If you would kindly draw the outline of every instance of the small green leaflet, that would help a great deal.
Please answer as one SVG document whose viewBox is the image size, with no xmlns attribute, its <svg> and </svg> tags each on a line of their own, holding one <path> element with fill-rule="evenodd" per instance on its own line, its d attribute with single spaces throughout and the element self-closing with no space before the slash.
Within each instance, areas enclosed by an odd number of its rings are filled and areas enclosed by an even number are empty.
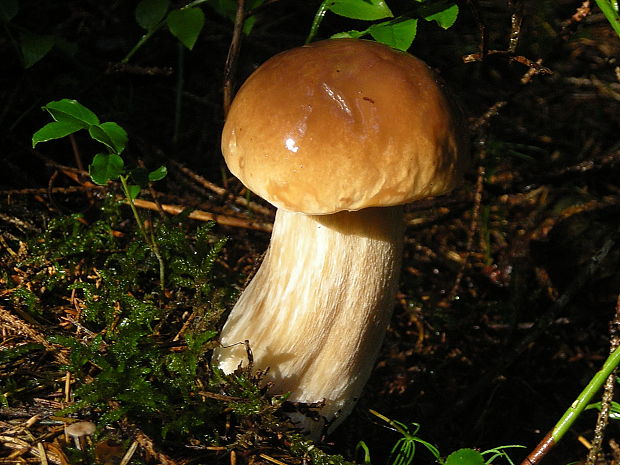
<svg viewBox="0 0 620 465">
<path fill-rule="evenodd" d="M 135 17 L 138 24 L 144 29 L 148 31 L 154 31 L 164 18 L 169 7 L 169 0 L 141 0 L 138 4 L 135 10 Z"/>
<path fill-rule="evenodd" d="M 139 194 L 141 190 L 141 187 L 138 185 L 128 185 L 128 191 L 129 197 L 133 200 L 135 200 Z"/>
<path fill-rule="evenodd" d="M 450 454 L 445 461 L 445 465 L 485 465 L 485 460 L 481 453 L 475 450 L 469 448 L 465 448 L 456 451 Z"/>
<path fill-rule="evenodd" d="M 425 17 L 424 19 L 428 21 L 435 21 L 438 25 L 444 29 L 450 28 L 455 22 L 457 18 L 459 11 L 458 5 L 454 4 L 444 10 L 434 14 Z"/>
<path fill-rule="evenodd" d="M 327 4 L 327 9 L 338 15 L 354 19 L 367 20 L 376 20 L 389 17 L 393 17 L 393 15 L 387 4 L 382 0 L 333 0 Z"/>
<path fill-rule="evenodd" d="M 33 135 L 32 140 L 32 145 L 33 149 L 38 143 L 62 138 L 78 131 L 83 128 L 81 124 L 74 122 L 61 121 L 59 122 L 52 122 L 47 124 Z"/>
<path fill-rule="evenodd" d="M 403 51 L 407 51 L 415 38 L 417 31 L 417 25 L 418 19 L 411 19 L 389 21 L 371 26 L 368 31 L 376 41 L 380 42 L 399 50 Z"/>
<path fill-rule="evenodd" d="M 23 64 L 25 68 L 29 68 L 45 56 L 51 50 L 55 43 L 55 38 L 51 35 L 40 35 L 24 31 L 20 35 L 20 41 L 19 41 L 23 59 Z"/>
<path fill-rule="evenodd" d="M 119 154 L 123 151 L 126 145 L 128 138 L 126 131 L 116 123 L 112 122 L 106 122 L 98 125 L 91 125 L 88 129 L 92 138 L 107 146 L 110 150 Z"/>
<path fill-rule="evenodd" d="M 163 165 L 158 168 L 152 171 L 148 174 L 148 180 L 152 182 L 158 181 L 164 178 L 167 174 L 167 170 L 166 166 L 163 166 Z"/>
<path fill-rule="evenodd" d="M 77 101 L 72 99 L 63 99 L 58 101 L 53 101 L 42 107 L 45 110 L 50 114 L 55 121 L 72 122 L 79 122 L 84 129 L 91 125 L 99 124 L 99 119 L 92 111 L 81 104 Z"/>
<path fill-rule="evenodd" d="M 338 33 L 331 36 L 331 38 L 353 38 L 357 39 L 369 34 L 378 42 L 385 44 L 393 48 L 403 51 L 407 51 L 415 38 L 417 31 L 417 19 L 399 17 L 398 19 L 383 22 L 371 25 L 368 29 L 362 31 L 354 30 Z"/>
<path fill-rule="evenodd" d="M 174 10 L 168 15 L 167 24 L 170 31 L 184 46 L 191 50 L 195 44 L 198 37 L 204 25 L 204 12 L 199 8 L 190 8 L 182 10 Z"/>
<path fill-rule="evenodd" d="M 89 166 L 89 173 L 92 180 L 99 185 L 105 185 L 110 180 L 118 179 L 117 178 L 124 173 L 124 161 L 118 154 L 104 154 L 100 153 L 94 156 L 92 163 Z"/>
</svg>

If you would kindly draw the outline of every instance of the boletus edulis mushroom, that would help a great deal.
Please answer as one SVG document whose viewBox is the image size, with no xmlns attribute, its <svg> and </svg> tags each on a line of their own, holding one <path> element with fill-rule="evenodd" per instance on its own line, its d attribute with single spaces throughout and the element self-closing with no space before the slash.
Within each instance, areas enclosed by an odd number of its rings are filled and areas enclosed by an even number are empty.
<svg viewBox="0 0 620 465">
<path fill-rule="evenodd" d="M 231 312 L 221 334 L 221 346 L 215 353 L 214 362 L 226 373 L 248 364 L 245 340 L 250 341 L 255 369 L 265 369 L 274 394 L 290 393 L 289 401 L 320 404 L 320 421 L 296 412 L 290 417 L 314 439 L 339 424 L 353 408 L 373 368 L 392 313 L 398 282 L 404 238 L 403 204 L 427 197 L 447 193 L 459 183 L 466 163 L 465 132 L 461 118 L 434 73 L 419 59 L 375 42 L 350 39 L 337 39 L 318 42 L 283 52 L 264 63 L 242 85 L 231 106 L 222 134 L 222 149 L 227 165 L 246 187 L 277 207 L 270 246 L 260 267 Z"/>
</svg>

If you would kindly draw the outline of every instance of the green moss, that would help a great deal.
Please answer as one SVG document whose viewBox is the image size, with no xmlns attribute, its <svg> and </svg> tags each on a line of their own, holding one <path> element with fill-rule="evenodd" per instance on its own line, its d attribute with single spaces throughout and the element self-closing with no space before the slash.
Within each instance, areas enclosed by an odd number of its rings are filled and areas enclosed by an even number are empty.
<svg viewBox="0 0 620 465">
<path fill-rule="evenodd" d="M 270 396 L 264 373 L 245 368 L 228 375 L 209 365 L 212 350 L 217 346 L 218 325 L 224 311 L 232 305 L 234 293 L 227 277 L 216 264 L 227 240 L 213 234 L 213 223 L 193 228 L 182 216 L 154 222 L 150 233 L 155 240 L 167 273 L 163 295 L 160 286 L 159 261 L 141 234 L 135 234 L 119 214 L 118 205 L 108 199 L 94 216 L 71 215 L 51 221 L 43 234 L 29 243 L 28 255 L 14 265 L 29 276 L 28 287 L 15 283 L 11 297 L 15 304 L 48 327 L 50 341 L 68 349 L 68 366 L 54 365 L 47 382 L 53 384 L 66 369 L 72 373 L 74 402 L 62 412 L 92 419 L 102 428 L 115 423 L 134 424 L 165 449 L 168 444 L 218 445 L 252 454 L 256 451 L 271 451 L 319 464 L 346 464 L 343 458 L 326 454 L 294 432 L 293 426 L 281 410 L 287 396 Z M 10 403 L 18 386 L 30 388 L 42 382 L 34 375 L 30 384 L 21 377 L 3 377 L 0 404 Z M 40 346 L 28 345 L 0 353 L 0 367 L 40 350 Z"/>
</svg>

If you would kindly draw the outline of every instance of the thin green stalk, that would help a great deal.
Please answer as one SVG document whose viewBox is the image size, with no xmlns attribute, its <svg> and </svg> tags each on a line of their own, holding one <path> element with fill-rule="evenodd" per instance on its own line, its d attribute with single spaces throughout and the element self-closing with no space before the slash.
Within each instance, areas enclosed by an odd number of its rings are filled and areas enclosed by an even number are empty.
<svg viewBox="0 0 620 465">
<path fill-rule="evenodd" d="M 594 395 L 599 391 L 601 387 L 620 362 L 620 346 L 612 352 L 601 369 L 592 379 L 555 426 L 551 433 L 553 438 L 556 443 L 560 440 L 589 403 Z"/>
<path fill-rule="evenodd" d="M 591 398 L 596 394 L 604 383 L 620 362 L 620 347 L 617 347 L 609 356 L 601 369 L 592 379 L 551 431 L 547 434 L 529 455 L 522 461 L 521 465 L 537 465 L 553 447 L 557 444 L 590 402 Z"/>
<path fill-rule="evenodd" d="M 159 247 L 152 231 L 151 230 L 150 239 L 150 244 L 151 248 L 157 259 L 159 264 L 159 270 L 160 284 L 161 296 L 160 300 L 163 299 L 165 291 L 165 265 L 159 249 Z"/>
<path fill-rule="evenodd" d="M 138 226 L 139 229 L 146 243 L 153 252 L 157 259 L 159 264 L 160 287 L 163 295 L 165 290 L 165 268 L 163 259 L 160 252 L 155 238 L 151 233 L 150 237 L 143 224 L 139 214 L 131 196 L 127 182 L 128 176 L 120 175 L 119 177 L 123 190 Z"/>
<path fill-rule="evenodd" d="M 159 28 L 165 24 L 163 21 L 152 29 L 146 32 L 140 39 L 136 44 L 130 51 L 121 61 L 121 63 L 127 63 L 131 58 L 150 38 Z"/>
<path fill-rule="evenodd" d="M 305 43 L 308 44 L 313 40 L 317 33 L 320 25 L 328 9 L 328 4 L 333 0 L 324 0 L 319 7 L 315 16 L 312 23 L 310 31 L 306 39 Z"/>
<path fill-rule="evenodd" d="M 131 58 L 152 36 L 162 27 L 166 24 L 166 19 L 161 21 L 161 22 L 151 29 L 147 31 L 130 51 L 121 61 L 121 63 L 127 63 Z M 180 10 L 184 10 L 198 6 L 209 1 L 210 0 L 195 0 L 178 9 Z"/>
<path fill-rule="evenodd" d="M 148 236 L 142 222 L 139 214 L 136 208 L 130 193 L 128 183 L 127 185 L 128 176 L 120 175 L 119 177 L 123 190 L 138 226 L 139 229 L 146 243 L 149 244 Z"/>
<path fill-rule="evenodd" d="M 615 9 L 612 3 L 613 0 L 595 0 L 599 8 L 603 13 L 606 18 L 618 36 L 620 38 L 620 14 L 616 6 Z"/>
</svg>

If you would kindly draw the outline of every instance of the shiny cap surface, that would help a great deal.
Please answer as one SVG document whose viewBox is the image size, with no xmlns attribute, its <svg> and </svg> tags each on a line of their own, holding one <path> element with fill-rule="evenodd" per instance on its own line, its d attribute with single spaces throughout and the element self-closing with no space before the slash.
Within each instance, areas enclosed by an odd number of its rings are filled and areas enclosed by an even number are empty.
<svg viewBox="0 0 620 465">
<path fill-rule="evenodd" d="M 350 39 L 325 40 L 284 52 L 271 58 L 256 70 L 241 87 L 231 106 L 222 134 L 222 150 L 230 170 L 251 190 L 279 208 L 310 214 L 328 214 L 345 210 L 353 211 L 369 207 L 398 205 L 428 196 L 443 194 L 452 189 L 460 179 L 466 162 L 465 135 L 460 118 L 434 74 L 425 63 L 408 54 L 374 42 Z"/>
</svg>

